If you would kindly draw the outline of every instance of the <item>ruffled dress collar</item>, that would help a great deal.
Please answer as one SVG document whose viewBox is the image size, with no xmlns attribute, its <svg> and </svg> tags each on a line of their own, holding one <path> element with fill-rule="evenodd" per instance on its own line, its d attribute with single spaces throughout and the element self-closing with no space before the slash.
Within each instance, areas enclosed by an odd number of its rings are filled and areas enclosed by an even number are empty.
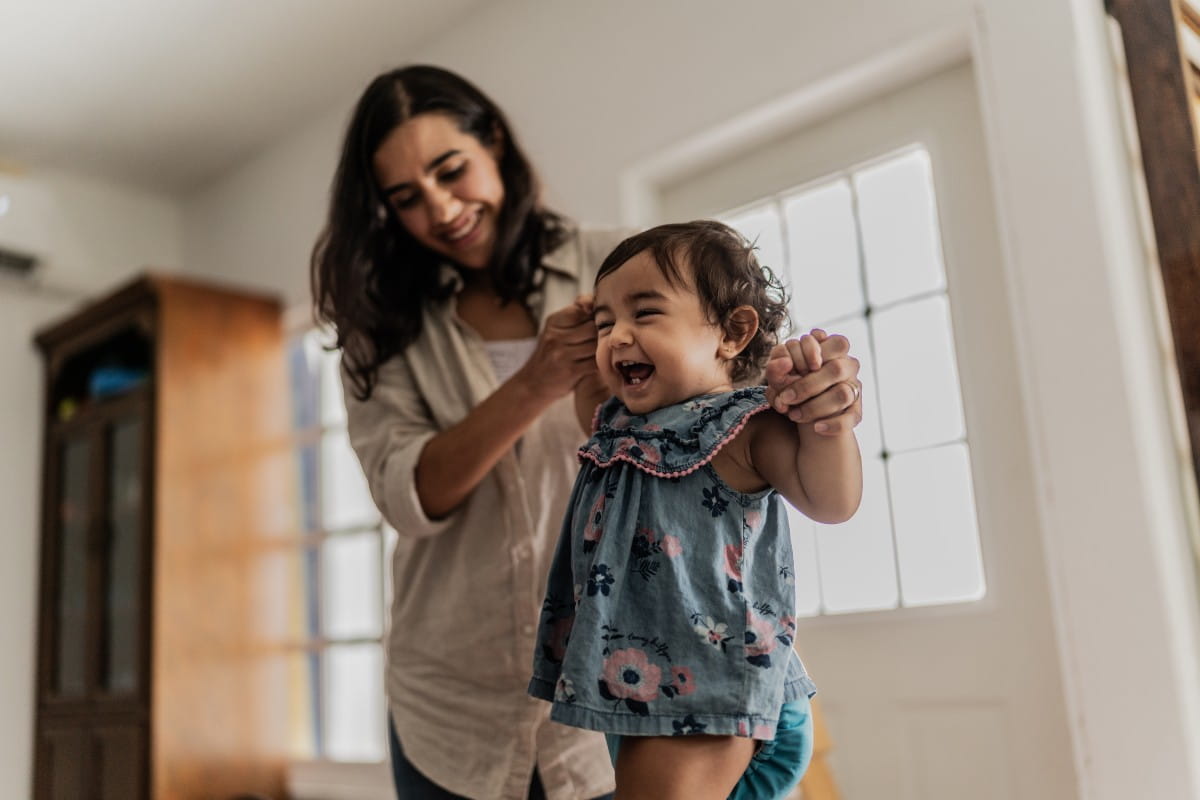
<svg viewBox="0 0 1200 800">
<path fill-rule="evenodd" d="M 593 426 L 594 434 L 577 453 L 581 461 L 586 459 L 602 469 L 622 462 L 628 463 L 653 476 L 665 478 L 680 478 L 706 465 L 726 443 L 737 436 L 751 416 L 769 408 L 765 396 L 765 387 L 753 386 L 722 393 L 703 395 L 641 415 L 631 414 L 618 398 L 611 398 L 598 408 Z"/>
</svg>

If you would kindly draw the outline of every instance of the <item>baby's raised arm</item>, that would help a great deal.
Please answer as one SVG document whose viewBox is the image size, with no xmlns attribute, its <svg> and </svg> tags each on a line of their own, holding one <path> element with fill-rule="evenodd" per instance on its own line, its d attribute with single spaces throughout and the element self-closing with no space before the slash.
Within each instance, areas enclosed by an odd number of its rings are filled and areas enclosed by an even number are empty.
<svg viewBox="0 0 1200 800">
<path fill-rule="evenodd" d="M 787 415 L 793 408 L 781 401 L 787 411 L 777 413 L 765 412 L 755 417 L 749 431 L 748 452 L 753 469 L 795 507 L 811 519 L 824 523 L 837 523 L 847 521 L 859 507 L 862 491 L 861 458 L 857 441 L 850 426 L 821 434 L 814 430 L 814 421 L 793 422 Z M 820 342 L 809 334 L 800 339 L 777 345 L 767 366 L 768 396 L 779 399 L 781 391 L 794 385 L 797 375 L 804 376 L 822 367 Z M 845 382 L 849 391 L 859 394 L 857 379 L 851 378 Z M 779 402 L 772 405 L 778 410 Z"/>
</svg>

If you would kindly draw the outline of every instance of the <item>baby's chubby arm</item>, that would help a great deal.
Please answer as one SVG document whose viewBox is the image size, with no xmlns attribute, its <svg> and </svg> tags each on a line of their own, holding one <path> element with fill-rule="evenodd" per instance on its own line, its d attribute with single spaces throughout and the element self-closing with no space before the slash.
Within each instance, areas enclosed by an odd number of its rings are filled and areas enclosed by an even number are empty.
<svg viewBox="0 0 1200 800">
<path fill-rule="evenodd" d="M 821 434 L 816 433 L 813 421 L 793 422 L 787 416 L 792 407 L 780 411 L 775 403 L 778 413 L 764 412 L 753 417 L 748 445 L 750 459 L 755 471 L 800 511 L 816 522 L 837 523 L 847 521 L 859 507 L 862 491 L 862 472 L 860 451 L 851 426 Z M 822 368 L 821 347 L 818 339 L 806 334 L 799 339 L 776 346 L 767 367 L 768 396 L 778 397 L 781 388 L 793 383 L 797 374 L 805 375 Z"/>
</svg>

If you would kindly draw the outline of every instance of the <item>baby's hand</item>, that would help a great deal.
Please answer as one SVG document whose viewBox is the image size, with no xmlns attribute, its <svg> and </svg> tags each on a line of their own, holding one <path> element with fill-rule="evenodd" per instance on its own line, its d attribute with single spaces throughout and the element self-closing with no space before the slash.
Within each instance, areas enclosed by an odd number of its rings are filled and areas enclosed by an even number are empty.
<svg viewBox="0 0 1200 800">
<path fill-rule="evenodd" d="M 820 369 L 823 363 L 821 351 L 821 341 L 827 337 L 823 330 L 815 329 L 812 333 L 803 335 L 798 339 L 791 339 L 777 345 L 772 350 L 766 366 L 767 391 L 766 395 L 769 405 L 780 413 L 786 414 L 793 406 L 799 404 L 794 398 L 788 397 L 789 402 L 780 399 L 780 393 L 794 382 L 795 378 L 803 376 Z"/>
</svg>

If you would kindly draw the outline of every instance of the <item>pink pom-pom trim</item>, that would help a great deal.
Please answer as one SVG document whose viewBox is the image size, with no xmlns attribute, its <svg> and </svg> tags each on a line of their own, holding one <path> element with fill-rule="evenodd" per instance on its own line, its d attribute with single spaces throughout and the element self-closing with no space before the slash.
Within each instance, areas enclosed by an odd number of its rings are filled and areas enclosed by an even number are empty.
<svg viewBox="0 0 1200 800">
<path fill-rule="evenodd" d="M 729 430 L 726 434 L 701 461 L 686 470 L 667 472 L 652 468 L 627 455 L 620 453 L 605 461 L 585 449 L 579 450 L 579 456 L 581 460 L 585 458 L 591 461 L 598 467 L 605 467 L 616 461 L 624 461 L 649 474 L 657 477 L 672 478 L 680 478 L 690 474 L 708 464 L 723 447 L 740 433 L 750 418 L 759 413 L 771 407 L 765 402 L 758 406 L 750 409 L 744 415 L 735 427 Z M 598 428 L 599 407 L 597 413 L 597 418 L 593 423 L 593 432 Z"/>
</svg>

